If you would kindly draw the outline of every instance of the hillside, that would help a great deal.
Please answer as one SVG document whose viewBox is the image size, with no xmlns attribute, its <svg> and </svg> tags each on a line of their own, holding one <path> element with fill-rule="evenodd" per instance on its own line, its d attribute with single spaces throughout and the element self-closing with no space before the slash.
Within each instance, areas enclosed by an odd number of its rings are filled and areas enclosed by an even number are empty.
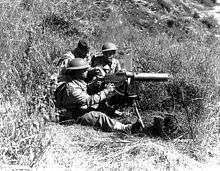
<svg viewBox="0 0 220 171">
<path fill-rule="evenodd" d="M 193 170 L 205 170 L 219 167 L 219 105 L 220 93 L 219 89 L 220 71 L 220 52 L 219 33 L 219 27 L 216 20 L 207 13 L 215 3 L 211 0 L 105 0 L 46 0 L 42 1 L 32 0 L 9 0 L 0 2 L 0 89 L 0 170 L 25 169 L 48 170 L 52 168 L 67 170 Z M 145 124 L 151 124 L 153 114 L 162 115 L 168 113 L 174 115 L 182 128 L 183 134 L 175 139 L 163 139 L 159 137 L 151 137 L 144 135 L 127 135 L 120 133 L 105 133 L 92 128 L 75 125 L 65 126 L 53 123 L 57 113 L 52 100 L 53 96 L 51 77 L 57 70 L 57 63 L 61 55 L 67 51 L 74 49 L 80 38 L 86 39 L 91 47 L 91 52 L 95 54 L 100 52 L 102 44 L 107 41 L 112 41 L 119 47 L 118 56 L 124 67 L 130 70 L 142 72 L 168 72 L 174 76 L 174 80 L 167 83 L 159 83 L 143 82 L 137 83 L 137 91 L 140 96 L 141 111 Z M 129 109 L 123 118 L 118 118 L 123 122 L 129 122 L 136 119 Z"/>
</svg>

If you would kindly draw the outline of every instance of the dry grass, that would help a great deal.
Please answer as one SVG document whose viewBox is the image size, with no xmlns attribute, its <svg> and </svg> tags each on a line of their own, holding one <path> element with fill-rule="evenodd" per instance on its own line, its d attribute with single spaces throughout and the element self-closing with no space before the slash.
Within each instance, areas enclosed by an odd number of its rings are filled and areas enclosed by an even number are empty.
<svg viewBox="0 0 220 171">
<path fill-rule="evenodd" d="M 218 99 L 217 88 L 220 79 L 219 68 L 220 45 L 215 39 L 210 29 L 203 26 L 201 22 L 191 19 L 180 18 L 183 15 L 190 15 L 190 9 L 186 10 L 182 5 L 179 13 L 176 5 L 172 14 L 152 0 L 151 2 L 139 2 L 137 6 L 131 2 L 113 1 L 69 1 L 61 0 L 53 1 L 19 0 L 9 1 L 0 2 L 0 88 L 0 159 L 1 169 L 6 169 L 9 165 L 13 167 L 39 168 L 58 167 L 79 169 L 98 170 L 109 169 L 122 170 L 163 169 L 174 170 L 202 168 L 200 161 L 209 155 L 214 157 L 218 156 L 212 150 L 218 144 L 219 136 L 219 107 L 216 103 Z M 175 77 L 175 82 L 170 84 L 177 90 L 181 86 L 186 89 L 192 87 L 192 92 L 186 93 L 186 102 L 190 102 L 189 113 L 193 118 L 188 126 L 186 122 L 186 114 L 181 107 L 181 103 L 175 103 L 171 111 L 179 117 L 185 127 L 193 126 L 194 141 L 188 140 L 177 140 L 165 142 L 158 139 L 151 139 L 147 137 L 141 137 L 129 136 L 117 133 L 105 133 L 88 128 L 75 125 L 68 127 L 57 125 L 50 125 L 49 121 L 54 117 L 55 111 L 52 99 L 50 77 L 56 70 L 56 63 L 61 54 L 68 50 L 72 49 L 80 38 L 86 38 L 90 44 L 93 52 L 100 48 L 102 43 L 106 41 L 113 41 L 120 47 L 119 58 L 123 59 L 127 57 L 134 60 L 136 70 L 148 72 L 171 72 Z M 158 110 L 163 112 L 162 101 L 169 96 L 165 93 L 164 84 L 142 84 L 138 85 L 143 95 L 142 102 L 143 109 L 147 114 L 149 110 Z M 167 21 L 173 15 L 180 19 Z M 202 104 L 194 101 L 199 98 L 204 100 Z M 179 102 L 178 90 L 174 100 Z M 200 93 L 191 93 L 195 90 Z M 200 106 L 202 110 L 197 110 Z"/>
<path fill-rule="evenodd" d="M 177 145 L 179 148 L 182 144 L 186 151 L 191 142 L 190 140 L 178 140 L 165 142 L 159 139 L 153 139 L 146 137 L 140 137 L 130 136 L 118 133 L 105 133 L 85 127 L 75 125 L 70 127 L 54 126 L 50 127 L 50 133 L 52 140 L 50 147 L 46 151 L 39 161 L 38 160 L 34 166 L 34 168 L 42 169 L 61 168 L 66 168 L 74 170 L 76 169 L 89 170 L 146 170 L 144 169 L 151 170 L 196 170 L 204 168 L 206 166 L 175 149 Z M 193 152 L 197 152 L 195 148 Z"/>
</svg>

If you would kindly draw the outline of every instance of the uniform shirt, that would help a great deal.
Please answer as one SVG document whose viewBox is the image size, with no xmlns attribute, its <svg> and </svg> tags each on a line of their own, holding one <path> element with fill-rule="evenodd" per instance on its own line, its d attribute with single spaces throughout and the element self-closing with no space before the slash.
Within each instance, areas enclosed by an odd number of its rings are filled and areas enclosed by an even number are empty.
<svg viewBox="0 0 220 171">
<path fill-rule="evenodd" d="M 119 60 L 118 60 L 114 58 L 113 58 L 111 63 L 106 63 L 106 61 L 105 61 L 103 56 L 99 56 L 97 57 L 93 57 L 91 61 L 91 66 L 94 67 L 100 67 L 106 72 L 104 73 L 108 73 L 112 74 L 117 72 L 121 70 L 121 66 Z"/>
<path fill-rule="evenodd" d="M 90 95 L 87 92 L 87 85 L 85 81 L 81 80 L 71 80 L 73 81 L 68 81 L 62 84 L 56 89 L 55 94 L 55 104 L 57 108 L 61 109 L 65 109 L 74 113 L 75 111 L 75 115 L 82 115 L 82 114 L 87 112 L 88 110 L 89 109 L 95 105 L 106 99 L 108 94 L 109 94 L 109 90 L 105 89 L 96 94 Z"/>
</svg>

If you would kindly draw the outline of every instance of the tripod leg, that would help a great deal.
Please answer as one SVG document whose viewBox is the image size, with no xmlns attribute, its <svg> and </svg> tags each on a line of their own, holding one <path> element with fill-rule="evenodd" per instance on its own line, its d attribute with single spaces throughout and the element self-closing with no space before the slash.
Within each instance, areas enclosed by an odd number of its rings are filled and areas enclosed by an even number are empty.
<svg viewBox="0 0 220 171">
<path fill-rule="evenodd" d="M 138 109 L 138 104 L 137 100 L 134 100 L 134 105 L 135 111 L 137 115 L 139 121 L 140 121 L 142 128 L 144 128 L 145 127 L 142 119 L 140 113 Z"/>
</svg>

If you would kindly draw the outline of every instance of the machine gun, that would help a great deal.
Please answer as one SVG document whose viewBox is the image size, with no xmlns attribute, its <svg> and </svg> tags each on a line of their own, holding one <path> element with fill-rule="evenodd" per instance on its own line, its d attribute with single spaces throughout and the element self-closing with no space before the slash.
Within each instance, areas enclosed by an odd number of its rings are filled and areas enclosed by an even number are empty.
<svg viewBox="0 0 220 171">
<path fill-rule="evenodd" d="M 102 79 L 104 80 L 102 81 L 116 83 L 119 81 L 123 81 L 130 78 L 131 79 L 135 81 L 166 81 L 173 77 L 170 74 L 166 73 L 150 73 L 138 72 L 134 72 L 124 71 L 126 72 L 121 71 L 123 72 L 119 72 L 112 74 L 106 74 Z"/>
<path fill-rule="evenodd" d="M 140 122 L 141 122 L 142 128 L 144 128 L 144 124 L 141 117 L 139 110 L 140 109 L 139 102 L 137 94 L 132 93 L 131 95 L 128 91 L 128 89 L 129 85 L 134 81 L 144 81 L 151 82 L 149 81 L 158 82 L 163 82 L 167 81 L 172 78 L 172 75 L 171 75 L 167 73 L 143 73 L 133 72 L 129 72 L 125 71 L 127 72 L 120 72 L 112 74 L 107 74 L 103 77 L 97 78 L 97 80 L 102 82 L 102 84 L 114 83 L 116 87 L 115 88 L 115 92 L 118 93 L 114 96 L 107 102 L 109 106 L 115 106 L 115 104 L 120 105 L 123 103 L 131 104 L 132 103 L 134 107 L 136 114 Z"/>
<path fill-rule="evenodd" d="M 127 87 L 131 82 L 136 81 L 144 81 L 151 82 L 149 81 L 158 82 L 163 82 L 167 81 L 172 78 L 172 75 L 171 75 L 167 73 L 146 73 L 140 72 L 142 73 L 136 72 L 131 72 L 125 71 L 127 72 L 119 72 L 112 74 L 107 74 L 103 77 L 96 79 L 102 82 L 103 84 L 114 83 L 116 86 L 116 92 L 122 95 L 123 95 L 123 92 L 126 96 Z M 123 90 L 123 91 L 120 90 L 124 89 Z M 123 86 L 125 87 L 122 87 Z"/>
</svg>

